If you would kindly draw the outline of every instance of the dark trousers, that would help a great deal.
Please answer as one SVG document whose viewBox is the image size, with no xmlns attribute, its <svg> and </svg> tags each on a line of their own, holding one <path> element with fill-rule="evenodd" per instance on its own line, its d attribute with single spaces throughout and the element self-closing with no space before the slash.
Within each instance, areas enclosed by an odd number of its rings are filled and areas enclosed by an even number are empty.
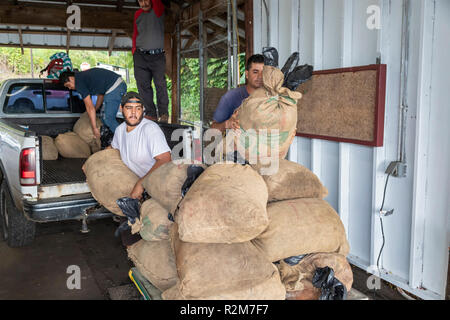
<svg viewBox="0 0 450 320">
<path fill-rule="evenodd" d="M 166 59 L 164 53 L 149 55 L 151 54 L 145 54 L 137 50 L 136 50 L 133 56 L 134 62 L 134 73 L 139 93 L 145 102 L 146 108 L 145 115 L 157 118 L 163 115 L 168 115 L 168 105 L 169 101 L 168 98 L 167 85 L 165 75 Z M 152 79 L 156 88 L 157 108 L 154 103 L 153 98 Z"/>
</svg>

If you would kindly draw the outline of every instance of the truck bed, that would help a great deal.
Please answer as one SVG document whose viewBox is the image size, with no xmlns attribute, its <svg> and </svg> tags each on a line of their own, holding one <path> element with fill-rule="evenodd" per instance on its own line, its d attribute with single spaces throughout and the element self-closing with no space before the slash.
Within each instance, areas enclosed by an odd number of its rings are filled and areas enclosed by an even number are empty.
<svg viewBox="0 0 450 320">
<path fill-rule="evenodd" d="M 87 159 L 63 158 L 61 156 L 56 160 L 43 160 L 43 167 L 41 179 L 41 185 L 48 185 L 70 183 L 79 183 L 86 182 L 86 177 L 82 169 L 83 165 Z"/>
</svg>

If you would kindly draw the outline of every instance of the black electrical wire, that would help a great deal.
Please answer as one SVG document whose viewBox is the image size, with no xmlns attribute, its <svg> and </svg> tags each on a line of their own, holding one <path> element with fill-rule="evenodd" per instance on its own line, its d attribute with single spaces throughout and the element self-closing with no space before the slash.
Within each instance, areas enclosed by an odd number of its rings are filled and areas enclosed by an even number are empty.
<svg viewBox="0 0 450 320">
<path fill-rule="evenodd" d="M 386 179 L 385 187 L 384 188 L 382 204 L 380 210 L 380 214 L 379 216 L 381 229 L 382 235 L 382 246 L 381 246 L 377 260 L 377 267 L 379 275 L 380 279 L 381 278 L 381 274 L 380 270 L 379 265 L 380 258 L 385 244 L 385 238 L 383 225 L 382 218 L 382 212 L 384 207 L 386 192 L 387 187 L 390 174 L 391 173 L 389 173 Z M 374 296 L 375 294 L 375 289 L 374 291 Z"/>
</svg>

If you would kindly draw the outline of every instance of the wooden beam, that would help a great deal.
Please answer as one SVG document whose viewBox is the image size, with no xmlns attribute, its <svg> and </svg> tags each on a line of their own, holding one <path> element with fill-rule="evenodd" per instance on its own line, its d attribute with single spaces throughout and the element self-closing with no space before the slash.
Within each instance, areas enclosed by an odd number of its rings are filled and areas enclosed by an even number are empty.
<svg viewBox="0 0 450 320">
<path fill-rule="evenodd" d="M 71 34 L 71 30 L 69 29 L 67 29 L 66 45 L 66 51 L 67 55 L 69 55 L 70 45 Z"/>
<path fill-rule="evenodd" d="M 238 28 L 242 30 L 245 30 L 246 24 L 244 20 L 241 20 L 237 19 L 238 24 Z M 226 26 L 227 17 L 227 13 L 223 13 L 225 14 L 220 14 L 216 16 L 218 18 L 223 21 Z"/>
<path fill-rule="evenodd" d="M 23 47 L 26 48 L 48 49 L 66 49 L 66 46 L 60 45 L 40 45 L 24 44 Z M 104 51 L 108 52 L 109 48 L 103 47 L 93 47 L 77 46 L 73 46 L 72 45 L 71 50 L 98 51 Z M 132 50 L 130 46 L 125 48 L 113 48 L 113 51 L 123 51 L 123 52 Z M 13 44 L 7 43 L 9 44 L 0 44 L 1 47 L 19 47 L 21 46 L 17 44 Z"/>
<path fill-rule="evenodd" d="M 122 1 L 124 0 L 111 0 L 107 1 L 99 0 L 66 0 L 67 3 L 71 2 L 71 4 L 79 5 L 80 6 L 84 6 L 86 5 L 92 7 L 92 5 L 100 5 L 104 8 L 114 9 L 117 10 L 118 1 Z M 126 3 L 124 2 L 124 6 L 130 7 L 128 8 L 123 8 L 124 11 L 135 11 L 140 8 L 139 7 L 136 3 Z M 61 5 L 61 3 L 65 1 L 65 0 L 44 0 L 49 3 L 47 4 L 53 6 L 57 6 Z M 29 1 L 30 1 L 31 5 L 33 2 L 29 0 L 24 0 L 20 1 L 22 2 L 20 3 L 25 4 Z"/>
<path fill-rule="evenodd" d="M 119 12 L 122 12 L 124 3 L 124 0 L 118 0 L 117 2 L 117 6 L 116 10 Z"/>
<path fill-rule="evenodd" d="M 115 29 L 112 33 L 111 37 L 110 38 L 108 48 L 109 48 L 108 53 L 110 57 L 112 52 L 112 51 L 114 47 L 114 45 L 116 38 L 116 33 Z"/>
<path fill-rule="evenodd" d="M 221 0 L 204 0 L 196 2 L 189 7 L 182 10 L 180 14 L 180 21 L 183 29 L 188 26 L 198 24 L 198 14 L 201 9 L 203 13 L 203 19 L 207 21 L 210 17 L 214 17 L 221 13 L 227 12 L 227 1 Z M 237 6 L 242 5 L 246 0 L 237 0 Z"/>
<path fill-rule="evenodd" d="M 10 4 L 0 4 L 0 20 L 2 24 L 10 25 L 33 26 L 38 26 L 61 27 L 66 28 L 66 21 L 68 17 L 65 6 L 51 6 L 34 3 L 33 5 L 21 3 L 15 6 Z M 122 12 L 118 12 L 114 9 L 95 7 L 81 7 L 81 28 L 101 29 L 112 30 L 110 29 L 121 30 L 132 35 L 134 14 L 132 11 Z"/>
<path fill-rule="evenodd" d="M 26 29 L 22 28 L 22 34 L 41 35 L 63 35 L 63 36 L 67 34 L 67 32 L 63 30 L 59 31 L 55 30 L 34 30 Z M 91 32 L 75 31 L 71 31 L 71 36 L 97 36 L 110 37 L 112 34 L 112 32 Z M 10 28 L 6 29 L 0 29 L 0 34 L 15 34 L 19 32 L 18 28 Z M 120 30 L 116 30 L 116 37 L 128 37 L 127 34 Z"/>
<path fill-rule="evenodd" d="M 195 40 L 196 38 L 193 36 L 191 36 L 186 44 L 184 48 L 182 48 L 182 50 L 186 50 L 190 48 Z"/>
</svg>

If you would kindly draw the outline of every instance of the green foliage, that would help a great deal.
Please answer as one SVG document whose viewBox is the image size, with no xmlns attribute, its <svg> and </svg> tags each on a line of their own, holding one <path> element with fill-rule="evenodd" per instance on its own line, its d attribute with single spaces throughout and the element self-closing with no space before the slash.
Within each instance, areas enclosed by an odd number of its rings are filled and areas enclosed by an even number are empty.
<svg viewBox="0 0 450 320">
<path fill-rule="evenodd" d="M 199 60 L 194 58 L 186 58 L 181 61 L 180 75 L 181 77 L 181 119 L 193 122 L 200 120 L 200 108 L 199 110 L 200 101 Z M 223 58 L 219 59 L 213 58 L 209 58 L 207 64 L 207 87 L 223 88 L 227 88 L 228 84 L 228 58 Z M 240 54 L 239 56 L 240 84 L 245 84 L 245 54 Z"/>
</svg>

